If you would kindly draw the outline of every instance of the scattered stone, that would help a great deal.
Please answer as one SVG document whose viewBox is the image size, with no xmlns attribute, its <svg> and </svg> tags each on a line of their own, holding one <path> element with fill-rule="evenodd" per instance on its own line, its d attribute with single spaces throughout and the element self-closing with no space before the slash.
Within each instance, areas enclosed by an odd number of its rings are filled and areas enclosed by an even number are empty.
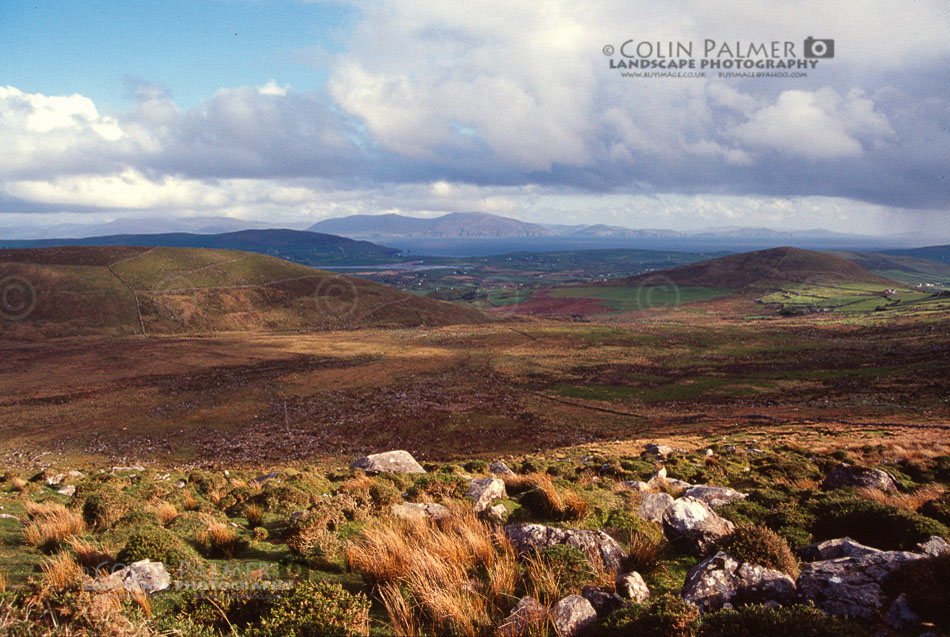
<svg viewBox="0 0 950 637">
<path fill-rule="evenodd" d="M 58 486 L 66 477 L 66 473 L 60 473 L 47 477 L 45 480 L 46 485 L 51 487 Z"/>
<path fill-rule="evenodd" d="M 650 596 L 649 588 L 639 573 L 634 571 L 620 575 L 617 580 L 616 585 L 618 592 L 622 595 L 637 603 L 647 600 Z"/>
<path fill-rule="evenodd" d="M 113 573 L 99 577 L 89 585 L 91 589 L 100 592 L 115 592 L 119 591 L 153 593 L 168 589 L 171 583 L 171 578 L 162 562 L 155 562 L 145 559 L 133 563 Z"/>
<path fill-rule="evenodd" d="M 710 448 L 706 448 L 703 453 L 705 457 L 710 457 L 714 456 L 714 451 Z"/>
<path fill-rule="evenodd" d="M 892 628 L 899 630 L 907 629 L 919 625 L 922 621 L 920 617 L 911 607 L 905 594 L 902 593 L 893 600 L 884 616 L 884 622 Z"/>
<path fill-rule="evenodd" d="M 392 505 L 391 510 L 394 516 L 401 519 L 412 520 L 431 519 L 435 521 L 446 519 L 451 517 L 451 513 L 449 509 L 441 504 L 433 503 L 402 503 Z"/>
<path fill-rule="evenodd" d="M 623 606 L 625 601 L 617 593 L 610 593 L 593 586 L 584 586 L 581 592 L 582 596 L 589 601 L 596 613 L 600 617 L 604 617 Z"/>
<path fill-rule="evenodd" d="M 898 551 L 880 551 L 859 556 L 813 562 L 805 565 L 797 581 L 798 591 L 807 599 L 812 601 L 820 610 L 833 615 L 845 615 L 870 620 L 879 616 L 887 600 L 881 585 L 889 575 L 906 563 L 925 558 L 922 554 Z"/>
<path fill-rule="evenodd" d="M 641 481 L 625 481 L 621 484 L 625 487 L 637 491 L 641 493 L 645 493 L 649 491 L 650 487 L 647 482 Z"/>
<path fill-rule="evenodd" d="M 714 508 L 727 505 L 737 501 L 743 500 L 748 497 L 748 494 L 739 492 L 728 487 L 705 485 L 698 485 L 687 488 L 685 495 L 702 501 Z"/>
<path fill-rule="evenodd" d="M 497 478 L 473 479 L 471 485 L 465 496 L 471 497 L 475 500 L 474 505 L 474 511 L 479 512 L 486 510 L 494 500 L 505 498 L 507 495 L 504 481 Z"/>
<path fill-rule="evenodd" d="M 661 445 L 653 443 L 650 443 L 646 445 L 644 453 L 646 454 L 653 455 L 664 456 L 668 455 L 674 451 L 673 448 L 666 445 Z"/>
<path fill-rule="evenodd" d="M 176 488 L 181 489 L 183 489 L 186 485 L 185 481 L 183 480 L 179 480 L 176 484 Z"/>
<path fill-rule="evenodd" d="M 57 490 L 57 493 L 68 497 L 72 497 L 76 492 L 76 487 L 73 485 L 67 485 Z"/>
<path fill-rule="evenodd" d="M 133 465 L 129 466 L 112 466 L 110 473 L 113 474 L 124 472 L 128 472 L 132 471 L 139 472 L 145 471 L 144 467 L 140 465 Z"/>
<path fill-rule="evenodd" d="M 939 557 L 943 555 L 950 555 L 950 543 L 941 537 L 937 536 L 931 536 L 928 540 L 917 545 L 920 551 L 925 554 L 932 557 Z"/>
<path fill-rule="evenodd" d="M 812 562 L 816 561 L 838 559 L 848 557 L 859 557 L 870 554 L 883 552 L 877 549 L 863 545 L 847 537 L 829 540 L 805 546 L 798 549 L 797 554 L 803 561 Z"/>
<path fill-rule="evenodd" d="M 676 490 L 687 490 L 693 486 L 692 484 L 685 481 L 673 478 L 666 478 L 666 483 L 667 487 Z"/>
<path fill-rule="evenodd" d="M 488 520 L 497 524 L 504 524 L 507 520 L 509 514 L 507 509 L 503 504 L 500 504 L 489 507 L 486 511 L 485 515 Z"/>
<path fill-rule="evenodd" d="M 278 479 L 280 474 L 276 471 L 258 476 L 250 480 L 250 484 L 255 485 L 261 485 L 271 480 Z"/>
<path fill-rule="evenodd" d="M 796 585 L 794 580 L 786 574 L 763 566 L 739 562 L 724 552 L 720 551 L 689 570 L 682 591 L 682 596 L 685 601 L 697 607 L 703 612 L 719 610 L 727 604 L 736 605 L 740 604 L 772 602 L 782 604 L 792 601 L 796 595 Z"/>
<path fill-rule="evenodd" d="M 494 474 L 503 476 L 508 475 L 514 475 L 514 473 L 503 461 L 497 461 L 493 462 L 489 465 L 489 471 Z"/>
<path fill-rule="evenodd" d="M 539 626 L 545 621 L 547 614 L 546 608 L 533 598 L 527 596 L 520 599 L 509 615 L 496 632 L 497 637 L 518 637 L 534 633 L 533 629 Z"/>
<path fill-rule="evenodd" d="M 706 554 L 716 541 L 734 530 L 734 525 L 716 514 L 706 503 L 691 497 L 683 497 L 673 502 L 665 511 L 662 520 L 665 535 L 677 550 L 700 555 Z"/>
<path fill-rule="evenodd" d="M 823 489 L 829 490 L 847 487 L 869 488 L 889 492 L 898 491 L 897 485 L 893 476 L 883 470 L 872 469 L 845 464 L 840 464 L 830 472 L 821 485 Z"/>
<path fill-rule="evenodd" d="M 394 473 L 426 473 L 425 469 L 417 462 L 409 452 L 402 450 L 395 450 L 366 456 L 355 461 L 350 465 L 350 469 L 359 469 L 371 473 L 389 472 Z"/>
<path fill-rule="evenodd" d="M 596 623 L 597 613 L 589 601 L 580 595 L 570 595 L 557 602 L 551 612 L 552 622 L 558 637 L 576 637 L 590 628 Z"/>
<path fill-rule="evenodd" d="M 736 446 L 732 445 L 728 445 L 725 447 L 725 451 L 729 453 L 735 453 L 737 449 Z"/>
<path fill-rule="evenodd" d="M 612 537 L 600 530 L 554 528 L 536 524 L 510 525 L 505 527 L 505 534 L 520 553 L 539 552 L 551 546 L 560 545 L 572 546 L 591 556 L 599 556 L 605 568 L 618 572 L 626 556 L 621 547 Z"/>
<path fill-rule="evenodd" d="M 648 484 L 662 481 L 666 479 L 668 474 L 667 470 L 665 466 L 658 469 L 652 474 L 648 480 Z"/>
<path fill-rule="evenodd" d="M 22 525 L 24 522 L 14 515 L 6 513 L 0 513 L 0 520 L 5 519 L 13 520 Z"/>
<path fill-rule="evenodd" d="M 638 510 L 638 515 L 643 518 L 652 522 L 661 523 L 663 515 L 667 508 L 674 502 L 674 498 L 668 494 L 664 493 L 642 493 L 641 500 Z"/>
<path fill-rule="evenodd" d="M 291 522 L 296 522 L 302 519 L 309 513 L 305 510 L 300 510 L 292 513 L 290 517 Z"/>
<path fill-rule="evenodd" d="M 81 479 L 86 476 L 81 472 L 76 470 L 71 470 L 66 473 L 66 477 L 74 479 Z"/>
</svg>

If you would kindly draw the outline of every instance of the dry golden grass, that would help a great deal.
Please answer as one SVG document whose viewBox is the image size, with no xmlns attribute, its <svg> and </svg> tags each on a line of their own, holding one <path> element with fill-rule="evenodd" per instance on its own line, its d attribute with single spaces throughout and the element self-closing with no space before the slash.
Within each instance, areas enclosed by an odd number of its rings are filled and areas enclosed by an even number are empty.
<svg viewBox="0 0 950 637">
<path fill-rule="evenodd" d="M 90 572 L 97 572 L 104 569 L 108 569 L 114 561 L 113 551 L 107 550 L 97 543 L 74 536 L 67 539 L 66 543 L 79 564 Z"/>
<path fill-rule="evenodd" d="M 179 512 L 177 508 L 173 503 L 166 501 L 159 501 L 149 505 L 146 510 L 155 513 L 159 518 L 164 526 L 171 524 L 178 516 Z"/>
<path fill-rule="evenodd" d="M 198 533 L 197 538 L 198 542 L 206 548 L 212 556 L 222 556 L 230 560 L 242 546 L 235 529 L 227 523 L 214 520 L 208 520 L 205 528 Z"/>
<path fill-rule="evenodd" d="M 66 552 L 59 552 L 45 560 L 42 566 L 42 582 L 45 587 L 54 590 L 65 590 L 81 581 L 83 577 L 83 571 L 72 555 Z"/>
<path fill-rule="evenodd" d="M 545 605 L 555 604 L 560 598 L 562 584 L 560 572 L 547 560 L 540 553 L 533 553 L 525 559 L 525 578 L 527 582 L 527 593 Z"/>
<path fill-rule="evenodd" d="M 247 520 L 249 529 L 260 526 L 263 520 L 264 511 L 259 505 L 251 504 L 246 507 L 245 512 L 245 516 Z"/>
<path fill-rule="evenodd" d="M 540 473 L 518 474 L 504 476 L 506 487 L 510 493 L 519 493 L 531 490 L 537 490 L 536 504 L 543 510 L 538 512 L 550 518 L 561 520 L 580 520 L 587 514 L 588 504 L 574 489 L 556 487 L 551 476 Z"/>
<path fill-rule="evenodd" d="M 468 635 L 482 635 L 499 621 L 518 588 L 520 572 L 513 547 L 503 535 L 482 522 L 470 511 L 458 508 L 450 519 L 438 524 L 426 521 L 412 522 L 397 520 L 378 521 L 369 525 L 347 549 L 347 561 L 352 569 L 362 573 L 367 580 L 378 585 L 385 594 L 382 598 L 394 630 L 399 634 L 430 633 Z"/>
<path fill-rule="evenodd" d="M 933 483 L 922 486 L 909 493 L 888 493 L 876 489 L 864 488 L 856 490 L 858 495 L 866 499 L 912 511 L 916 511 L 927 502 L 938 498 L 946 491 L 945 487 L 939 484 Z"/>
<path fill-rule="evenodd" d="M 12 489 L 22 494 L 26 489 L 28 483 L 23 477 L 16 476 L 11 479 L 11 485 Z"/>
<path fill-rule="evenodd" d="M 28 543 L 44 551 L 50 552 L 58 547 L 67 539 L 84 531 L 86 527 L 81 516 L 58 503 L 40 503 L 28 502 L 25 507 L 29 520 L 23 530 L 24 537 Z"/>
<path fill-rule="evenodd" d="M 0 595 L 6 594 L 7 587 L 6 578 L 2 571 L 0 571 Z"/>
<path fill-rule="evenodd" d="M 627 570 L 636 571 L 642 574 L 649 574 L 664 568 L 664 561 L 669 555 L 669 547 L 667 541 L 661 536 L 653 537 L 645 533 L 637 532 L 632 535 L 627 545 L 627 559 L 625 565 Z"/>
<path fill-rule="evenodd" d="M 186 511 L 197 511 L 200 507 L 200 502 L 194 496 L 190 495 L 186 495 L 183 501 L 183 509 Z"/>
<path fill-rule="evenodd" d="M 212 487 L 207 490 L 206 495 L 207 497 L 213 504 L 218 505 L 223 498 L 227 492 L 223 489 L 215 487 Z"/>
</svg>

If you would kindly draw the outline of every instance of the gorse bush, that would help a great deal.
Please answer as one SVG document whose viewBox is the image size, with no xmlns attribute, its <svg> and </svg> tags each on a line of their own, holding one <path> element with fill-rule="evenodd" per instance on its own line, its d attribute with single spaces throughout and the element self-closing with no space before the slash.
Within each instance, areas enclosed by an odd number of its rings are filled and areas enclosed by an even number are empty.
<svg viewBox="0 0 950 637">
<path fill-rule="evenodd" d="M 136 530 L 129 536 L 124 547 L 117 556 L 118 561 L 127 564 L 144 559 L 163 562 L 170 571 L 177 568 L 186 562 L 196 561 L 198 557 L 194 549 L 173 533 L 161 527 L 151 527 L 147 526 Z"/>
<path fill-rule="evenodd" d="M 817 503 L 814 509 L 815 516 L 812 531 L 816 537 L 823 540 L 847 536 L 873 547 L 886 550 L 913 550 L 917 544 L 934 535 L 945 536 L 948 532 L 947 526 L 920 514 L 877 502 L 859 499 L 840 499 L 830 498 Z"/>
<path fill-rule="evenodd" d="M 774 609 L 757 605 L 750 605 L 737 610 L 723 610 L 703 615 L 700 625 L 697 631 L 697 637 L 862 637 L 870 634 L 863 626 L 847 620 L 826 615 L 813 607 L 800 605 Z"/>
<path fill-rule="evenodd" d="M 604 622 L 604 635 L 648 635 L 652 637 L 691 637 L 696 634 L 698 628 L 699 612 L 695 607 L 688 604 L 677 595 L 663 594 L 647 603 L 631 605 L 614 612 Z"/>
<path fill-rule="evenodd" d="M 253 637 L 311 637 L 315 636 L 340 637 L 355 637 L 369 635 L 370 602 L 363 593 L 352 594 L 339 585 L 325 582 L 306 581 L 297 583 L 292 592 L 279 598 L 261 619 L 259 625 L 252 627 L 247 634 Z"/>
<path fill-rule="evenodd" d="M 734 531 L 717 542 L 719 548 L 741 562 L 747 562 L 764 566 L 781 571 L 795 577 L 799 574 L 798 564 L 786 540 L 767 527 L 755 525 L 738 525 Z"/>
</svg>

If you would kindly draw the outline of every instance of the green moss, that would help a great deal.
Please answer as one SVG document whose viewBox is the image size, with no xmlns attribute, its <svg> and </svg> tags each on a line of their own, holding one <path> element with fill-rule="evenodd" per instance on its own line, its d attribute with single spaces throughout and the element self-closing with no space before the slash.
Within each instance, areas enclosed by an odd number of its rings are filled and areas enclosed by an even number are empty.
<svg viewBox="0 0 950 637">
<path fill-rule="evenodd" d="M 168 530 L 158 526 L 144 526 L 130 534 L 124 547 L 117 557 L 120 562 L 127 564 L 144 559 L 163 562 L 169 570 L 176 569 L 188 562 L 197 562 L 199 558 L 196 552 L 178 536 Z"/>
<path fill-rule="evenodd" d="M 917 543 L 924 541 L 932 535 L 945 536 L 948 532 L 947 527 L 937 521 L 916 513 L 878 502 L 859 499 L 845 499 L 825 498 L 815 504 L 813 510 L 815 518 L 811 530 L 818 539 L 823 540 L 847 536 L 873 547 L 886 550 L 913 550 Z"/>
</svg>

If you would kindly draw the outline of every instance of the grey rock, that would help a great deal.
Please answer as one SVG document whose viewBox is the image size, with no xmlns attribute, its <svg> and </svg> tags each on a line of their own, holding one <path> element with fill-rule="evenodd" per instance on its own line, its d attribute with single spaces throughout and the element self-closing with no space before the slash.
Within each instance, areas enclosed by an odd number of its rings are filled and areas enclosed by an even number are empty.
<svg viewBox="0 0 950 637">
<path fill-rule="evenodd" d="M 435 521 L 446 519 L 451 517 L 451 513 L 449 509 L 441 504 L 431 503 L 402 503 L 391 505 L 391 511 L 395 517 L 407 520 L 414 520 L 431 519 Z"/>
<path fill-rule="evenodd" d="M 917 545 L 919 550 L 926 555 L 933 557 L 939 557 L 943 555 L 950 555 L 950 543 L 941 537 L 937 536 L 931 536 L 928 540 Z"/>
<path fill-rule="evenodd" d="M 922 621 L 920 617 L 911 607 L 905 594 L 901 593 L 893 601 L 884 615 L 884 622 L 889 626 L 898 630 L 904 630 L 919 625 Z"/>
<path fill-rule="evenodd" d="M 716 541 L 734 530 L 734 526 L 731 522 L 719 517 L 705 502 L 689 497 L 683 497 L 673 502 L 664 512 L 662 520 L 664 533 L 673 546 L 681 551 L 701 555 L 705 554 L 712 548 Z"/>
<path fill-rule="evenodd" d="M 597 618 L 597 613 L 589 601 L 580 595 L 569 595 L 556 603 L 551 611 L 551 619 L 558 637 L 576 637 L 595 625 Z"/>
<path fill-rule="evenodd" d="M 168 589 L 171 584 L 171 578 L 162 562 L 155 562 L 145 559 L 133 563 L 115 572 L 101 576 L 88 585 L 91 589 L 100 592 L 120 592 L 118 591 L 153 593 Z"/>
<path fill-rule="evenodd" d="M 520 599 L 507 618 L 496 631 L 497 637 L 519 637 L 533 633 L 535 628 L 543 624 L 547 617 L 547 609 L 534 598 L 526 596 Z"/>
<path fill-rule="evenodd" d="M 6 513 L 0 513 L 0 520 L 6 519 L 13 520 L 22 525 L 24 523 L 21 519 L 14 515 Z"/>
<path fill-rule="evenodd" d="M 662 523 L 662 517 L 667 508 L 674 502 L 674 498 L 668 494 L 664 493 L 643 493 L 641 496 L 641 501 L 637 512 L 639 516 L 647 520 L 658 523 Z"/>
<path fill-rule="evenodd" d="M 406 450 L 395 450 L 366 456 L 355 461 L 350 465 L 350 469 L 359 469 L 371 473 L 387 472 L 392 473 L 427 473 L 422 467 Z"/>
<path fill-rule="evenodd" d="M 876 618 L 883 611 L 887 600 L 881 585 L 889 575 L 906 563 L 925 558 L 922 554 L 898 551 L 880 551 L 859 556 L 813 562 L 805 565 L 796 583 L 801 595 L 814 603 L 817 608 L 832 615 L 847 615 L 869 620 Z"/>
<path fill-rule="evenodd" d="M 667 487 L 676 490 L 687 490 L 693 486 L 692 484 L 682 480 L 666 477 L 666 483 Z"/>
<path fill-rule="evenodd" d="M 604 617 L 623 606 L 625 600 L 616 593 L 610 593 L 593 586 L 584 586 L 580 594 L 590 602 L 596 613 L 600 617 Z"/>
<path fill-rule="evenodd" d="M 66 477 L 66 473 L 60 473 L 47 477 L 45 481 L 46 485 L 51 487 L 58 486 Z"/>
<path fill-rule="evenodd" d="M 714 508 L 727 505 L 737 501 L 743 500 L 748 497 L 748 494 L 737 491 L 728 487 L 707 485 L 697 485 L 691 487 L 686 490 L 685 495 L 702 501 Z"/>
<path fill-rule="evenodd" d="M 500 461 L 495 461 L 497 462 L 492 462 L 489 466 L 489 471 L 494 474 L 503 476 L 508 475 L 514 475 L 514 471 L 511 470 L 505 463 Z"/>
<path fill-rule="evenodd" d="M 646 600 L 650 597 L 650 592 L 648 587 L 641 575 L 637 572 L 629 572 L 619 576 L 616 583 L 617 590 L 622 595 L 636 603 L 642 602 Z"/>
<path fill-rule="evenodd" d="M 140 465 L 133 465 L 129 466 L 112 466 L 110 473 L 114 474 L 118 473 L 127 472 L 133 472 L 131 471 L 140 472 L 145 471 L 144 467 Z"/>
<path fill-rule="evenodd" d="M 647 482 L 641 481 L 625 481 L 621 484 L 626 488 L 631 489 L 637 491 L 641 493 L 645 493 L 649 491 L 650 487 Z"/>
<path fill-rule="evenodd" d="M 57 493 L 68 497 L 72 497 L 76 492 L 76 487 L 73 485 L 67 485 L 57 490 Z"/>
<path fill-rule="evenodd" d="M 590 556 L 599 558 L 606 569 L 618 571 L 626 557 L 620 545 L 611 537 L 602 531 L 598 530 L 554 528 L 536 524 L 512 525 L 504 527 L 505 534 L 519 552 L 523 553 L 538 552 L 555 545 L 566 545 L 575 547 Z"/>
<path fill-rule="evenodd" d="M 252 485 L 261 485 L 271 480 L 279 479 L 280 474 L 276 471 L 258 476 L 254 478 L 249 481 Z"/>
<path fill-rule="evenodd" d="M 483 511 L 489 507 L 493 501 L 507 497 L 504 480 L 496 478 L 472 479 L 471 486 L 465 495 L 474 499 L 474 509 L 477 513 Z"/>
<path fill-rule="evenodd" d="M 792 601 L 796 595 L 796 583 L 789 575 L 763 566 L 740 562 L 721 551 L 701 562 L 688 572 L 682 591 L 682 596 L 685 601 L 697 607 L 703 612 L 718 610 L 727 604 L 733 605 L 771 602 L 782 604 Z"/>
<path fill-rule="evenodd" d="M 300 510 L 292 513 L 290 517 L 292 522 L 296 522 L 306 517 L 308 512 L 305 510 Z"/>
<path fill-rule="evenodd" d="M 655 455 L 660 456 L 664 456 L 668 455 L 674 451 L 673 448 L 666 445 L 662 445 L 653 443 L 650 443 L 645 446 L 644 454 Z"/>
<path fill-rule="evenodd" d="M 881 470 L 861 467 L 845 464 L 840 464 L 828 474 L 822 484 L 822 488 L 828 490 L 848 487 L 869 488 L 889 492 L 897 491 L 897 485 L 893 476 Z"/>
<path fill-rule="evenodd" d="M 706 448 L 703 453 L 705 457 L 710 457 L 714 456 L 714 451 L 710 448 Z"/>
<path fill-rule="evenodd" d="M 507 509 L 503 504 L 499 504 L 490 507 L 486 510 L 485 517 L 491 522 L 499 524 L 504 524 L 507 520 L 509 514 Z"/>
<path fill-rule="evenodd" d="M 798 556 L 804 561 L 812 562 L 816 561 L 838 559 L 846 557 L 858 557 L 874 553 L 883 552 L 878 549 L 863 545 L 847 537 L 829 540 L 801 547 L 797 552 Z"/>
</svg>

